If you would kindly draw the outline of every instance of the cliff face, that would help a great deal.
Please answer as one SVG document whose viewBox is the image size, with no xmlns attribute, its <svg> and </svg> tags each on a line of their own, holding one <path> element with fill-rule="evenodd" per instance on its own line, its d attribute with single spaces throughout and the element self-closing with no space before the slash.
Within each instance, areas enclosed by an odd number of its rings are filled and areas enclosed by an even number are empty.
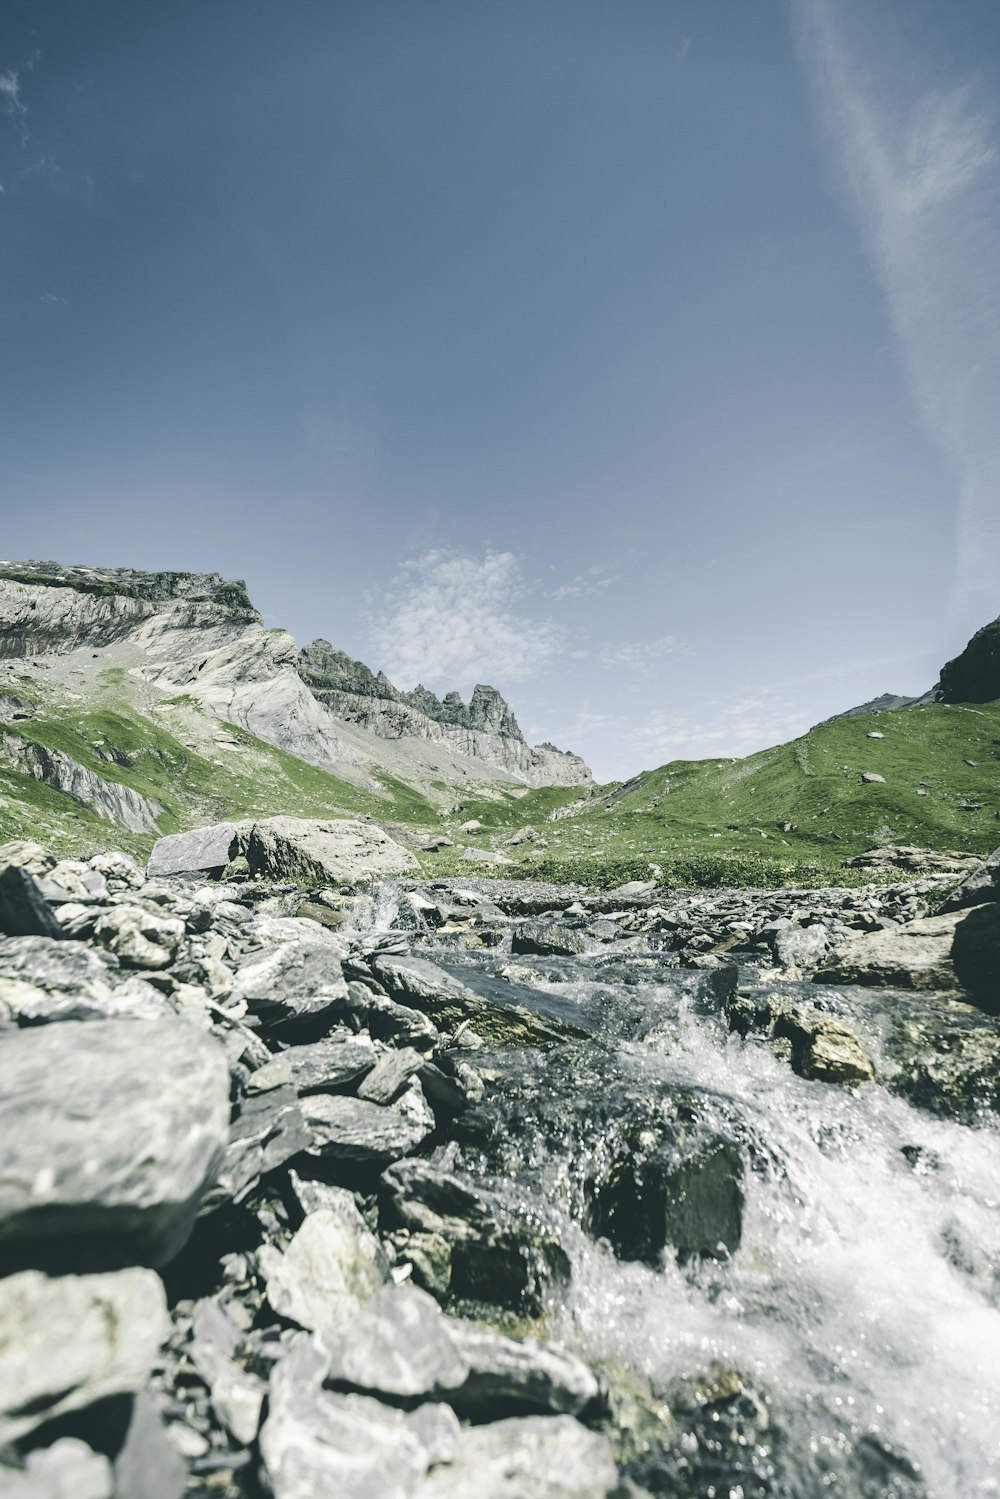
<svg viewBox="0 0 1000 1499">
<path fill-rule="evenodd" d="M 1000 699 L 1000 619 L 996 619 L 977 631 L 960 654 L 945 664 L 941 671 L 940 682 L 935 695 L 938 701 L 946 703 L 982 703 Z"/>
<path fill-rule="evenodd" d="M 448 745 L 464 755 L 533 785 L 590 783 L 591 773 L 581 758 L 550 745 L 528 746 L 511 709 L 494 687 L 478 684 L 468 705 L 453 691 L 440 700 L 421 684 L 410 692 L 400 692 L 382 671 L 377 674 L 320 639 L 299 652 L 298 671 L 315 696 L 336 717 L 364 728 L 383 740 L 416 738 Z"/>
<path fill-rule="evenodd" d="M 287 631 L 265 629 L 242 581 L 225 580 L 217 574 L 154 573 L 43 562 L 0 562 L 0 658 L 109 652 L 107 661 L 164 694 L 185 693 L 220 717 L 321 768 L 341 772 L 354 767 L 361 776 L 382 769 L 404 778 L 458 780 L 481 775 L 512 778 L 531 785 L 588 783 L 591 773 L 579 758 L 547 747 L 529 748 L 508 705 L 494 688 L 478 685 L 468 706 L 453 692 L 441 701 L 421 687 L 403 694 L 381 673 L 377 674 L 320 640 L 300 653 Z"/>
</svg>

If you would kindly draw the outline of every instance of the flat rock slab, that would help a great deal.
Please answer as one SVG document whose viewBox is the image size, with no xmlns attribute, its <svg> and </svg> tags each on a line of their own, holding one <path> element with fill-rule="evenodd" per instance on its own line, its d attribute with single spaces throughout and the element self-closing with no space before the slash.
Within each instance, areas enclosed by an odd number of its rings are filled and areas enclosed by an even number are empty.
<svg viewBox="0 0 1000 1499">
<path fill-rule="evenodd" d="M 923 990 L 948 990 L 956 988 L 957 982 L 951 959 L 952 942 L 960 913 L 951 913 L 922 919 L 837 943 L 818 964 L 814 976 L 817 982 L 884 986 Z"/>
<path fill-rule="evenodd" d="M 348 997 L 347 983 L 343 975 L 338 948 L 331 940 L 318 934 L 287 941 L 252 959 L 237 971 L 234 991 L 244 998 L 251 1013 L 257 1017 L 264 1031 L 294 1037 L 346 1008 Z"/>
<path fill-rule="evenodd" d="M 356 1035 L 342 1029 L 334 1035 L 309 1045 L 293 1046 L 280 1053 L 250 1076 L 246 1091 L 251 1094 L 261 1093 L 285 1084 L 291 1084 L 299 1094 L 339 1091 L 364 1078 L 376 1067 L 378 1055 L 370 1038 L 364 1033 Z M 418 1058 L 418 1067 L 424 1058 Z"/>
<path fill-rule="evenodd" d="M 252 825 L 249 821 L 218 823 L 163 837 L 154 844 L 147 866 L 147 873 L 150 877 L 192 872 L 221 871 L 241 849 L 241 843 L 245 841 Z"/>
<path fill-rule="evenodd" d="M 252 871 L 273 879 L 300 878 L 336 884 L 368 882 L 373 877 L 407 873 L 420 867 L 413 854 L 376 825 L 347 819 L 323 821 L 278 816 L 254 822 L 244 851 Z"/>
<path fill-rule="evenodd" d="M 310 1154 L 334 1160 L 383 1167 L 415 1150 L 431 1132 L 430 1125 L 414 1119 L 397 1109 L 350 1097 L 320 1094 L 302 1098 L 300 1106 L 311 1137 Z"/>
<path fill-rule="evenodd" d="M 441 1031 L 456 1031 L 460 1025 L 469 1023 L 482 1038 L 497 1044 L 528 1045 L 551 1044 L 584 1034 L 580 1028 L 539 1014 L 522 1005 L 486 999 L 429 960 L 415 957 L 386 956 L 373 959 L 371 966 L 376 977 L 395 999 L 428 1015 Z"/>
<path fill-rule="evenodd" d="M 0 1281 L 0 1445 L 20 1439 L 53 1417 L 84 1408 L 109 1396 L 135 1392 L 144 1386 L 169 1327 L 163 1286 L 154 1271 L 131 1268 L 104 1275 L 68 1276 L 52 1279 L 34 1270 L 15 1274 Z"/>
<path fill-rule="evenodd" d="M 0 1185 L 0 1247 L 42 1239 L 79 1246 L 81 1240 L 158 1265 L 171 1257 L 187 1237 L 200 1197 L 212 1179 L 229 1134 L 229 1076 L 225 1052 L 215 1039 L 180 1018 L 169 1021 L 118 1020 L 64 1023 L 16 1032 L 0 1044 L 0 1137 L 4 1142 L 4 1162 Z"/>
</svg>

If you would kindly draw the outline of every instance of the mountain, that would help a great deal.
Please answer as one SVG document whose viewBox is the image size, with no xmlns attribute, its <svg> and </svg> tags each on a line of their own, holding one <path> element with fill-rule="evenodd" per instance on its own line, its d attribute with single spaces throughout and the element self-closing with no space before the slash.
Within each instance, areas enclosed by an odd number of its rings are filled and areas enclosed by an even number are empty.
<svg viewBox="0 0 1000 1499">
<path fill-rule="evenodd" d="M 243 584 L 217 575 L 76 566 L 47 562 L 5 562 L 0 566 L 0 778 L 14 794 L 0 810 L 0 830 L 23 834 L 33 823 L 15 812 L 26 799 L 60 839 L 73 841 L 68 816 L 96 836 L 90 817 L 141 840 L 200 817 L 246 812 L 245 799 L 262 809 L 320 815 L 336 809 L 429 824 L 457 786 L 490 788 L 591 784 L 591 774 L 581 758 L 550 747 L 528 747 L 509 707 L 492 687 L 478 686 L 468 706 L 453 692 L 440 702 L 422 687 L 410 695 L 321 641 L 300 652 L 286 630 L 266 629 Z"/>
</svg>

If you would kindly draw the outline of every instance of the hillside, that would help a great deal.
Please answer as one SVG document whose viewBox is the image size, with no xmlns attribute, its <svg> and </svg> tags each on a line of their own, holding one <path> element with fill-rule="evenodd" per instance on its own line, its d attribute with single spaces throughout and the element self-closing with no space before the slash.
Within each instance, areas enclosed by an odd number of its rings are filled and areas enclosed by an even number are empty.
<svg viewBox="0 0 1000 1499">
<path fill-rule="evenodd" d="M 584 797 L 555 787 L 497 801 L 466 799 L 448 822 L 452 839 L 498 850 L 538 876 L 648 877 L 651 865 L 702 863 L 705 873 L 738 878 L 758 868 L 762 880 L 811 865 L 817 873 L 837 869 L 846 860 L 882 843 L 911 844 L 931 849 L 989 853 L 1000 841 L 1000 710 L 1000 702 L 978 705 L 931 704 L 824 722 L 800 738 L 740 760 L 676 761 L 611 788 L 599 788 Z M 471 819 L 482 823 L 481 833 L 462 835 L 460 826 Z M 455 853 L 446 849 L 434 857 L 438 868 L 445 868 Z M 864 774 L 884 778 L 865 782 Z M 520 832 L 524 841 L 509 843 Z"/>
</svg>

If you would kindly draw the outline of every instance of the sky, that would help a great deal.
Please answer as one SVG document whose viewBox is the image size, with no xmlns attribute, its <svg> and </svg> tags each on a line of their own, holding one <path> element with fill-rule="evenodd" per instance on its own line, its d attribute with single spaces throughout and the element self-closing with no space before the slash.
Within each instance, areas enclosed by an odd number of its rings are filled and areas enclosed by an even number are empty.
<svg viewBox="0 0 1000 1499">
<path fill-rule="evenodd" d="M 490 681 L 510 699 L 527 736 L 581 752 L 604 781 L 673 759 L 746 755 L 883 691 L 918 694 L 1000 605 L 1000 11 L 995 0 L 465 0 L 170 0 L 4 0 L 0 31 L 0 555 L 243 576 L 267 624 L 286 626 L 302 644 L 320 635 L 407 687 L 462 691 Z"/>
</svg>

